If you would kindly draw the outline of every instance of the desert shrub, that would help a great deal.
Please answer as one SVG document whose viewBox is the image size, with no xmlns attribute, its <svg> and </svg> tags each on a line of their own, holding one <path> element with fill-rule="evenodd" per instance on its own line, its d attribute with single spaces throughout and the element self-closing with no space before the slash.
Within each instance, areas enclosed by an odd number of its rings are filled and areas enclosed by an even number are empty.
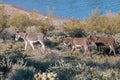
<svg viewBox="0 0 120 80">
<path fill-rule="evenodd" d="M 6 49 L 6 50 L 0 53 L 0 72 L 4 73 L 1 75 L 4 76 L 6 79 L 7 77 L 7 75 L 10 71 L 11 73 L 12 68 L 14 64 L 25 64 L 24 59 L 24 57 L 19 49 L 12 50 L 8 49 Z M 21 55 L 21 56 L 20 57 L 20 55 Z"/>
<path fill-rule="evenodd" d="M 3 69 L 3 72 L 5 72 L 6 74 L 7 70 L 9 71 L 8 69 L 10 69 L 12 67 L 12 64 L 16 64 L 20 60 L 24 59 L 24 56 L 22 54 L 20 50 L 10 50 L 8 49 L 2 52 L 2 53 L 0 54 L 1 68 L 5 68 Z M 4 69 L 5 69 L 6 71 L 4 71 Z M 7 70 L 6 69 L 7 69 Z"/>
<path fill-rule="evenodd" d="M 48 31 L 46 35 L 48 38 L 49 40 L 45 43 L 47 43 L 49 44 L 47 45 L 52 47 L 52 45 L 56 45 L 56 46 L 60 44 L 62 41 L 63 43 L 63 39 L 65 35 L 66 34 L 62 32 L 52 31 Z"/>
<path fill-rule="evenodd" d="M 16 64 L 12 66 L 12 71 L 8 74 L 8 78 L 11 80 L 33 80 L 34 77 L 33 76 L 35 72 L 35 68 L 31 67 L 27 67 L 24 65 L 18 64 Z"/>
<path fill-rule="evenodd" d="M 67 30 L 73 30 L 77 28 L 79 28 L 83 29 L 84 27 L 84 25 L 82 21 L 83 20 L 71 19 L 65 23 L 64 24 L 64 28 L 65 32 Z"/>
<path fill-rule="evenodd" d="M 87 25 L 87 29 L 93 32 L 94 31 L 102 31 L 99 29 L 103 26 L 98 25 L 100 17 L 100 15 L 98 11 L 98 9 L 95 9 L 91 14 L 89 19 L 88 20 Z"/>
<path fill-rule="evenodd" d="M 41 17 L 42 18 L 38 18 L 40 17 L 40 13 L 35 10 L 33 10 L 30 14 L 32 18 L 31 20 L 31 24 L 34 26 L 36 26 L 36 28 L 37 32 L 41 32 L 45 34 L 48 32 L 46 31 L 52 30 L 55 28 L 52 26 L 51 19 L 50 15 L 47 16 L 43 18 Z"/>
<path fill-rule="evenodd" d="M 69 36 L 76 37 L 81 37 L 86 35 L 85 30 L 82 28 L 86 26 L 82 23 L 85 23 L 81 21 L 76 19 L 72 19 L 68 21 L 69 22 L 64 23 L 64 34 L 71 35 Z"/>
<path fill-rule="evenodd" d="M 48 18 L 44 20 L 38 20 L 33 18 L 32 20 L 31 18 L 30 24 L 31 26 L 35 26 L 36 30 L 36 32 L 41 32 L 45 34 L 47 33 L 47 31 L 51 30 L 51 27 L 53 31 L 53 27 L 52 24 L 51 24 L 49 19 Z"/>
<path fill-rule="evenodd" d="M 52 28 L 52 25 L 50 23 L 48 18 L 44 20 L 37 19 L 33 18 L 29 18 L 29 16 L 25 14 L 21 14 L 17 13 L 15 14 L 9 18 L 8 23 L 9 26 L 13 26 L 17 28 L 18 28 L 19 31 L 26 31 L 27 27 L 31 26 L 35 26 L 38 33 L 39 32 L 46 33 L 48 29 L 49 30 L 51 26 Z"/>
<path fill-rule="evenodd" d="M 77 73 L 81 73 L 84 69 L 86 67 L 82 67 L 80 66 L 85 66 L 84 63 L 80 62 L 80 64 L 76 65 L 76 63 L 70 63 L 63 60 L 61 60 L 57 62 L 55 66 L 53 66 L 48 69 L 49 71 L 53 71 L 57 73 L 58 75 L 58 79 L 61 80 L 72 80 L 72 77 L 76 75 Z"/>
<path fill-rule="evenodd" d="M 69 20 L 69 21 L 64 24 L 64 31 L 66 32 L 67 31 L 71 31 L 77 29 L 81 29 L 85 31 L 89 34 L 89 32 L 92 33 L 97 32 L 97 33 L 101 32 L 105 33 L 109 34 L 107 33 L 111 34 L 115 34 L 120 32 L 120 30 L 117 28 L 120 28 L 119 24 L 120 22 L 120 18 L 119 20 L 120 15 L 118 14 L 114 15 L 114 14 L 111 16 L 104 15 L 100 15 L 99 11 L 97 10 L 99 9 L 94 9 L 96 10 L 93 10 L 89 18 L 87 19 L 80 20 L 74 19 Z"/>
<path fill-rule="evenodd" d="M 87 20 L 87 24 L 86 27 L 87 25 L 86 29 L 91 31 L 92 32 L 97 31 L 98 32 L 102 32 L 112 34 L 119 33 L 120 31 L 117 29 L 120 28 L 119 25 L 120 21 L 119 17 L 120 17 L 117 13 L 117 15 L 112 14 L 112 16 L 100 15 L 98 10 L 96 9 L 94 10 L 93 11 L 90 16 L 91 17 Z"/>
<path fill-rule="evenodd" d="M 4 56 L 6 55 L 0 55 L 0 72 L 2 72 L 2 74 L 0 75 L 4 76 L 11 70 L 12 64 L 11 60 L 8 58 Z"/>
<path fill-rule="evenodd" d="M 112 17 L 106 16 L 101 16 L 99 20 L 99 24 L 97 24 L 101 27 L 100 30 L 106 33 L 113 34 L 119 33 L 120 31 L 116 29 L 120 27 L 119 26 L 120 20 L 118 15 L 115 16 L 110 16 Z M 117 19 L 117 17 L 118 17 L 118 18 Z"/>
<path fill-rule="evenodd" d="M 100 80 L 112 79 L 110 80 L 120 79 L 119 72 L 119 62 L 120 61 L 116 62 L 117 61 L 113 62 L 114 58 L 111 58 L 113 57 L 107 59 L 106 57 L 102 57 L 94 55 L 94 58 L 90 58 L 89 56 L 80 56 L 79 58 L 75 57 L 67 58 L 63 60 L 61 60 L 57 62 L 56 63 L 54 66 L 49 67 L 48 71 L 51 71 L 57 73 L 58 77 L 59 80 L 97 80 L 95 79 Z"/>
<path fill-rule="evenodd" d="M 8 27 L 10 28 L 5 28 L 1 33 L 0 37 L 5 41 L 7 40 L 14 41 L 15 37 L 15 32 L 16 34 L 17 29 L 13 27 Z"/>
<path fill-rule="evenodd" d="M 86 20 L 85 19 L 83 20 L 72 19 L 70 20 L 64 24 L 64 33 L 71 36 L 75 37 L 79 37 L 86 36 L 85 28 L 86 26 Z"/>
<path fill-rule="evenodd" d="M 46 21 L 41 21 L 39 27 L 38 25 L 37 30 L 45 34 L 46 34 L 48 30 L 49 30 L 51 26 L 48 20 L 44 20 Z"/>
<path fill-rule="evenodd" d="M 41 71 L 44 72 L 48 69 L 49 65 L 52 65 L 54 63 L 52 62 L 47 61 L 49 62 L 46 61 L 44 62 L 37 61 L 33 59 L 26 59 L 26 66 L 30 66 L 34 67 L 37 71 Z"/>
<path fill-rule="evenodd" d="M 106 71 L 100 72 L 96 70 L 93 71 L 97 71 L 95 73 L 91 72 L 93 73 L 89 72 L 91 73 L 86 73 L 78 74 L 72 79 L 75 80 L 92 80 L 90 79 L 95 80 L 116 80 L 120 78 L 119 75 L 113 72 L 109 71 L 109 70 L 105 72 Z"/>
<path fill-rule="evenodd" d="M 65 34 L 69 35 L 73 37 L 83 37 L 87 36 L 87 33 L 85 32 L 86 31 L 80 28 L 75 28 L 72 30 L 67 30 Z"/>
<path fill-rule="evenodd" d="M 18 48 L 15 49 L 7 49 L 0 54 L 0 72 L 2 72 L 1 76 L 3 76 L 2 78 L 8 79 L 7 78 L 9 79 L 7 80 L 24 80 L 22 79 L 29 80 L 33 80 L 33 76 L 35 72 L 35 70 L 38 71 L 46 71 L 48 68 L 50 64 L 51 66 L 52 62 L 44 62 L 36 61 L 31 58 L 31 59 L 26 57 L 29 57 L 25 55 L 24 55 L 22 50 L 21 50 Z"/>
<path fill-rule="evenodd" d="M 58 80 L 57 75 L 56 73 L 52 72 L 48 72 L 44 73 L 46 72 L 42 73 L 38 72 L 40 73 L 35 74 L 34 76 L 35 80 Z"/>
<path fill-rule="evenodd" d="M 76 56 L 66 57 L 62 58 L 64 59 L 58 60 L 56 59 L 55 61 L 47 60 L 45 59 L 49 59 L 47 57 L 44 59 L 39 59 L 38 55 L 34 56 L 27 56 L 23 54 L 24 52 L 18 48 L 16 49 L 8 49 L 2 52 L 1 51 L 0 58 L 0 72 L 2 72 L 2 74 L 7 80 L 7 78 L 11 80 L 23 80 L 21 79 L 29 80 L 33 80 L 34 77 L 38 77 L 37 78 L 36 80 L 42 75 L 42 77 L 45 73 L 45 77 L 44 78 L 49 75 L 49 77 L 52 77 L 51 79 L 64 80 L 73 80 L 86 79 L 84 80 L 96 79 L 100 80 L 109 79 L 113 80 L 117 79 L 119 80 L 120 78 L 119 73 L 120 63 L 119 59 L 117 62 L 113 57 L 106 56 L 90 55 L 92 56 L 82 55 L 82 54 L 77 57 Z M 56 77 L 53 77 L 53 75 L 55 74 L 51 74 L 52 72 L 55 73 Z M 54 54 L 50 55 L 53 56 Z M 57 57 L 55 56 L 56 57 L 51 57 L 53 58 Z M 50 57 L 49 54 L 48 57 Z M 43 53 L 42 56 L 44 55 Z M 37 58 L 38 56 L 38 60 Z M 38 74 L 35 74 L 36 73 Z"/>
<path fill-rule="evenodd" d="M 17 13 L 15 14 L 9 18 L 8 23 L 9 26 L 13 26 L 17 28 L 21 31 L 25 31 L 26 30 L 26 26 L 27 28 L 30 24 L 31 26 L 30 21 L 30 20 L 28 16 L 24 14 Z"/>
<path fill-rule="evenodd" d="M 4 77 L 6 80 L 8 77 L 8 80 L 10 79 L 11 80 L 24 80 L 22 79 L 29 80 L 33 80 L 33 75 L 34 77 L 35 72 L 40 72 L 38 71 L 46 72 L 50 65 L 52 66 L 54 65 L 54 61 L 49 60 L 51 61 L 46 60 L 48 59 L 47 57 L 50 56 L 49 54 L 44 60 L 40 61 L 38 61 L 42 59 L 39 59 L 39 60 L 33 57 L 28 56 L 23 54 L 24 53 L 21 49 L 17 48 L 15 49 L 6 49 L 5 51 L 1 52 L 0 57 L 0 72 L 2 72 L 1 76 L 3 76 L 2 78 Z M 53 56 L 52 53 L 51 56 L 52 56 Z M 37 57 L 39 58 L 38 55 Z M 53 57 L 50 57 L 52 58 L 53 58 Z"/>
</svg>

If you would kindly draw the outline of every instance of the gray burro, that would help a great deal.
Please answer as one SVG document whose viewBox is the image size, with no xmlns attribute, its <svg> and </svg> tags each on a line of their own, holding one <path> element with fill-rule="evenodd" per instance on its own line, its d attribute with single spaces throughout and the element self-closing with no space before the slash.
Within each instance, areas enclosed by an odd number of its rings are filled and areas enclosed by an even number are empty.
<svg viewBox="0 0 120 80">
<path fill-rule="evenodd" d="M 44 38 L 44 34 L 42 33 L 26 33 L 22 32 L 18 32 L 15 34 L 15 38 L 16 42 L 19 38 L 22 38 L 24 40 L 25 44 L 25 51 L 27 48 L 27 44 L 28 42 L 34 51 L 35 49 L 33 45 L 33 43 L 38 42 L 42 45 L 42 50 L 45 50 L 45 46 L 43 42 Z"/>
</svg>

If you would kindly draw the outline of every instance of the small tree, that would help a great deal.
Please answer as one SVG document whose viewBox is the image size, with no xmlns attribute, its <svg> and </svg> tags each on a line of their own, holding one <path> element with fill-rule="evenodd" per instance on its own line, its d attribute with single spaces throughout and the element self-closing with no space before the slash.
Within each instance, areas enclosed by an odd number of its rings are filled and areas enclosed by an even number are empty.
<svg viewBox="0 0 120 80">
<path fill-rule="evenodd" d="M 88 22 L 87 28 L 92 31 L 94 31 L 97 30 L 95 31 L 99 30 L 100 26 L 98 25 L 99 23 L 100 13 L 99 15 L 98 9 L 95 9 L 91 14 L 89 19 Z"/>
<path fill-rule="evenodd" d="M 65 29 L 64 27 L 65 32 L 67 30 L 73 30 L 77 28 L 83 28 L 83 25 L 80 20 L 74 19 L 73 19 L 69 20 L 69 21 L 65 23 Z"/>
<path fill-rule="evenodd" d="M 46 34 L 48 30 L 52 27 L 53 27 L 49 20 L 47 19 L 43 21 L 41 21 L 43 20 L 39 21 L 39 27 L 38 25 L 37 30 L 45 34 Z"/>
</svg>

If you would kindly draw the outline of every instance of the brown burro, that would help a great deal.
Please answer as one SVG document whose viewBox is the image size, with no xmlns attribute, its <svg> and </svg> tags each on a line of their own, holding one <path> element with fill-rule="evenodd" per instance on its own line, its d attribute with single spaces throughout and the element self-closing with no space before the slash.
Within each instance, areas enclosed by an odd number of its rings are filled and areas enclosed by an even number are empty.
<svg viewBox="0 0 120 80">
<path fill-rule="evenodd" d="M 79 47 L 83 47 L 84 49 L 84 53 L 89 52 L 88 45 L 88 41 L 87 37 L 82 37 L 78 38 L 74 37 L 66 36 L 64 38 L 63 44 L 64 42 L 64 45 L 68 45 L 66 46 L 71 45 L 72 45 L 72 53 L 74 51 Z"/>
<path fill-rule="evenodd" d="M 116 56 L 115 47 L 115 39 L 110 35 L 109 35 L 106 37 L 92 36 L 91 35 L 89 36 L 88 37 L 89 40 L 94 42 L 96 45 L 98 50 L 102 44 L 103 45 L 104 45 L 109 47 L 110 49 L 109 53 L 110 55 L 112 51 L 114 54 L 114 56 Z"/>
</svg>

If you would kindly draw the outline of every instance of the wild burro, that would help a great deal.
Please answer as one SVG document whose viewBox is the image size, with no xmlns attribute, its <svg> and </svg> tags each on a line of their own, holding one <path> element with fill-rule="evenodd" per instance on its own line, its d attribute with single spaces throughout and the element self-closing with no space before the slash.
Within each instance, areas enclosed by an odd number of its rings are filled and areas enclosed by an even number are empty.
<svg viewBox="0 0 120 80">
<path fill-rule="evenodd" d="M 16 42 L 19 38 L 22 38 L 24 40 L 25 44 L 25 49 L 26 51 L 27 47 L 28 42 L 34 51 L 35 49 L 33 45 L 33 43 L 38 42 L 42 45 L 42 50 L 45 50 L 45 46 L 43 42 L 44 40 L 44 34 L 42 33 L 26 33 L 22 32 L 18 32 L 15 34 L 15 38 Z"/>
<path fill-rule="evenodd" d="M 116 56 L 115 47 L 115 39 L 110 35 L 107 36 L 107 37 L 93 36 L 89 35 L 91 36 L 88 37 L 90 41 L 92 41 L 96 44 L 97 48 L 97 50 L 100 50 L 100 46 L 103 45 L 108 46 L 110 49 L 109 53 L 110 55 L 112 51 L 114 54 L 114 56 Z"/>
<path fill-rule="evenodd" d="M 74 51 L 79 47 L 83 47 L 84 49 L 84 53 L 90 52 L 89 51 L 89 39 L 88 41 L 87 37 L 81 37 L 79 38 L 75 37 L 65 36 L 64 39 L 63 43 L 65 44 L 63 45 L 69 45 L 67 46 L 72 45 L 72 53 Z"/>
</svg>

